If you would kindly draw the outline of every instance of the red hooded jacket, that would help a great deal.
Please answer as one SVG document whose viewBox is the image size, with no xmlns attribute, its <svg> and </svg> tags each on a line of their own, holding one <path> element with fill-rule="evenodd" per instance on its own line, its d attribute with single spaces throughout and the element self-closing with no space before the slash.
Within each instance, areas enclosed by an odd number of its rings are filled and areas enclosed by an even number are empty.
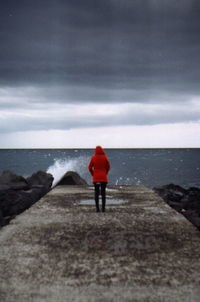
<svg viewBox="0 0 200 302">
<path fill-rule="evenodd" d="M 90 172 L 93 177 L 92 181 L 95 182 L 108 182 L 108 178 L 107 175 L 110 169 L 110 165 L 105 153 L 102 147 L 101 146 L 97 146 L 95 150 L 95 154 L 91 159 L 88 168 Z"/>
</svg>

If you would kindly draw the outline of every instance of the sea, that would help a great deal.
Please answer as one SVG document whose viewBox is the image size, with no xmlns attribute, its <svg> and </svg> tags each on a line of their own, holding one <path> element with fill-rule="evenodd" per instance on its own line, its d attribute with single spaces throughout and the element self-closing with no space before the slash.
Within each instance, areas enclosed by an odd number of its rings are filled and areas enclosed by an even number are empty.
<svg viewBox="0 0 200 302">
<path fill-rule="evenodd" d="M 177 184 L 186 188 L 195 186 L 200 188 L 200 148 L 184 148 L 180 149 L 105 149 L 106 153 L 111 165 L 111 169 L 109 173 L 109 185 L 137 185 L 142 184 L 150 188 L 171 183 Z M 87 184 L 92 184 L 90 175 L 87 168 L 90 158 L 94 154 L 94 149 L 0 149 L 0 174 L 4 170 L 10 170 L 22 176 L 27 177 L 40 170 L 45 171 L 52 174 L 54 178 L 53 187 L 67 171 L 75 171 L 89 183 Z"/>
</svg>

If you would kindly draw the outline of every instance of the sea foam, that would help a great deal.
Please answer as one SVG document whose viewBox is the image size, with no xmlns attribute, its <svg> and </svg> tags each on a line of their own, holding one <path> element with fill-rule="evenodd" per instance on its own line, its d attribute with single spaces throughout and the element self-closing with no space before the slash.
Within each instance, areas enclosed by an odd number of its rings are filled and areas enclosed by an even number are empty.
<svg viewBox="0 0 200 302">
<path fill-rule="evenodd" d="M 78 173 L 79 175 L 85 179 L 88 178 L 88 171 L 87 169 L 89 158 L 84 156 L 79 156 L 81 157 L 74 158 L 58 159 L 54 159 L 54 164 L 50 166 L 47 170 L 47 173 L 49 173 L 53 175 L 54 179 L 52 186 L 53 187 L 55 186 L 64 175 L 67 171 L 74 171 Z"/>
</svg>

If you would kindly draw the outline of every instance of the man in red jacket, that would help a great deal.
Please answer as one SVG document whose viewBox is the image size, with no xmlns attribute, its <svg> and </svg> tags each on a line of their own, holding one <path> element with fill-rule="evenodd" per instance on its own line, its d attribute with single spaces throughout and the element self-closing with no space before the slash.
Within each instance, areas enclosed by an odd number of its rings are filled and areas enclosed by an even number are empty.
<svg viewBox="0 0 200 302">
<path fill-rule="evenodd" d="M 101 146 L 97 146 L 95 150 L 95 155 L 93 155 L 90 161 L 88 168 L 92 176 L 92 182 L 94 183 L 95 191 L 95 195 L 96 211 L 99 212 L 99 199 L 100 189 L 101 187 L 102 203 L 102 212 L 105 212 L 106 196 L 106 186 L 108 182 L 108 176 L 107 176 L 110 169 L 110 165 L 106 155 L 105 152 Z"/>
</svg>

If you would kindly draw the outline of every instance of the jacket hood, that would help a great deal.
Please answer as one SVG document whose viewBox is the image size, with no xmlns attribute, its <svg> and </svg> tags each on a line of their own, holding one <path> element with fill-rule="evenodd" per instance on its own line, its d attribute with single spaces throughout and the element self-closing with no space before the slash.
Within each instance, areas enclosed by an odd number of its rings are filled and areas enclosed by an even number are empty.
<svg viewBox="0 0 200 302">
<path fill-rule="evenodd" d="M 96 146 L 95 153 L 95 155 L 105 155 L 105 152 L 101 146 Z"/>
</svg>

